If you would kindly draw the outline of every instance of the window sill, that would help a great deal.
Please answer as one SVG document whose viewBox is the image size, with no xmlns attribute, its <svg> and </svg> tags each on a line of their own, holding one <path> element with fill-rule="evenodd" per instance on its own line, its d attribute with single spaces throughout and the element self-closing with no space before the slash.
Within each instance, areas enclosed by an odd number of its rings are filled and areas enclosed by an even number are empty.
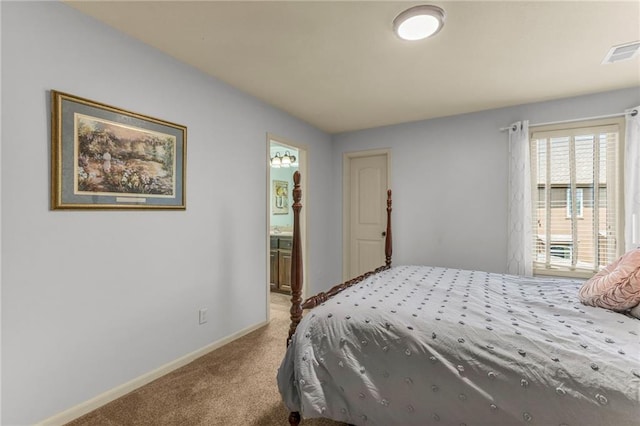
<svg viewBox="0 0 640 426">
<path fill-rule="evenodd" d="M 534 269 L 533 272 L 534 276 L 556 277 L 560 278 L 587 279 L 591 278 L 597 272 L 589 271 L 576 271 L 556 269 Z"/>
</svg>

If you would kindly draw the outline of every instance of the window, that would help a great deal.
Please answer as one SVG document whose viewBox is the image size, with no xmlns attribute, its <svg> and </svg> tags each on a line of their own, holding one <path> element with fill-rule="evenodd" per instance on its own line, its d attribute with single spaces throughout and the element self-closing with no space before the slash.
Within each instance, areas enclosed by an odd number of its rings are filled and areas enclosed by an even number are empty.
<svg viewBox="0 0 640 426">
<path fill-rule="evenodd" d="M 534 273 L 573 276 L 589 276 L 614 260 L 619 254 L 620 248 L 622 176 L 621 155 L 622 150 L 621 131 L 624 127 L 620 119 L 607 121 L 574 123 L 564 129 L 560 126 L 532 129 L 531 146 L 533 253 Z"/>
</svg>

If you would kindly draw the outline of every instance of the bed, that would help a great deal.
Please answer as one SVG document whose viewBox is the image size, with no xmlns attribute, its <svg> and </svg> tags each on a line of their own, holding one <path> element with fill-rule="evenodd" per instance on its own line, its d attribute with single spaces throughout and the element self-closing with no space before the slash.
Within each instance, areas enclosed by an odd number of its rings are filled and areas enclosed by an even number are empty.
<svg viewBox="0 0 640 426">
<path fill-rule="evenodd" d="M 391 195 L 389 191 L 386 255 L 386 263 L 376 270 L 334 287 L 303 302 L 300 297 L 302 272 L 298 220 L 301 207 L 300 174 L 294 177 L 294 224 L 291 325 L 287 342 L 288 347 L 277 376 L 279 389 L 285 404 L 290 411 L 289 424 L 296 425 L 304 418 L 327 418 L 355 425 L 638 425 L 640 416 L 640 321 L 632 316 L 580 303 L 577 296 L 583 281 L 551 278 L 530 278 L 477 271 L 414 265 L 391 266 Z"/>
</svg>

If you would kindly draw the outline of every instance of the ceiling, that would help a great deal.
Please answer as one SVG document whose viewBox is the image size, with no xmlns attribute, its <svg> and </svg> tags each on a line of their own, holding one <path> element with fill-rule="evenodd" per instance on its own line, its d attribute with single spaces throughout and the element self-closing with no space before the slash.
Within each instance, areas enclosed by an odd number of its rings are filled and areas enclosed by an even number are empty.
<svg viewBox="0 0 640 426">
<path fill-rule="evenodd" d="M 605 65 L 600 64 L 611 46 L 640 40 L 640 0 L 619 2 L 559 1 L 440 1 L 428 2 L 372 1 L 85 1 L 66 1 L 71 6 L 194 67 L 330 133 L 336 133 L 636 86 L 640 86 L 640 60 L 637 54 L 634 59 Z M 404 9 L 417 4 L 436 4 L 446 10 L 446 25 L 434 38 L 413 42 L 401 41 L 392 33 L 392 20 Z"/>
</svg>

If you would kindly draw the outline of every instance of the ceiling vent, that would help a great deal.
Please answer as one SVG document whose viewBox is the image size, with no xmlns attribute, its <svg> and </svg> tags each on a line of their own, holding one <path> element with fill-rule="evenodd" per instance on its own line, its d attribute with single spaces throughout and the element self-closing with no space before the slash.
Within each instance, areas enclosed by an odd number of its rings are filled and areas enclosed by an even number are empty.
<svg viewBox="0 0 640 426">
<path fill-rule="evenodd" d="M 633 42 L 615 46 L 611 48 L 603 60 L 602 64 L 607 64 L 626 60 L 630 60 L 636 56 L 640 50 L 640 41 Z"/>
</svg>

